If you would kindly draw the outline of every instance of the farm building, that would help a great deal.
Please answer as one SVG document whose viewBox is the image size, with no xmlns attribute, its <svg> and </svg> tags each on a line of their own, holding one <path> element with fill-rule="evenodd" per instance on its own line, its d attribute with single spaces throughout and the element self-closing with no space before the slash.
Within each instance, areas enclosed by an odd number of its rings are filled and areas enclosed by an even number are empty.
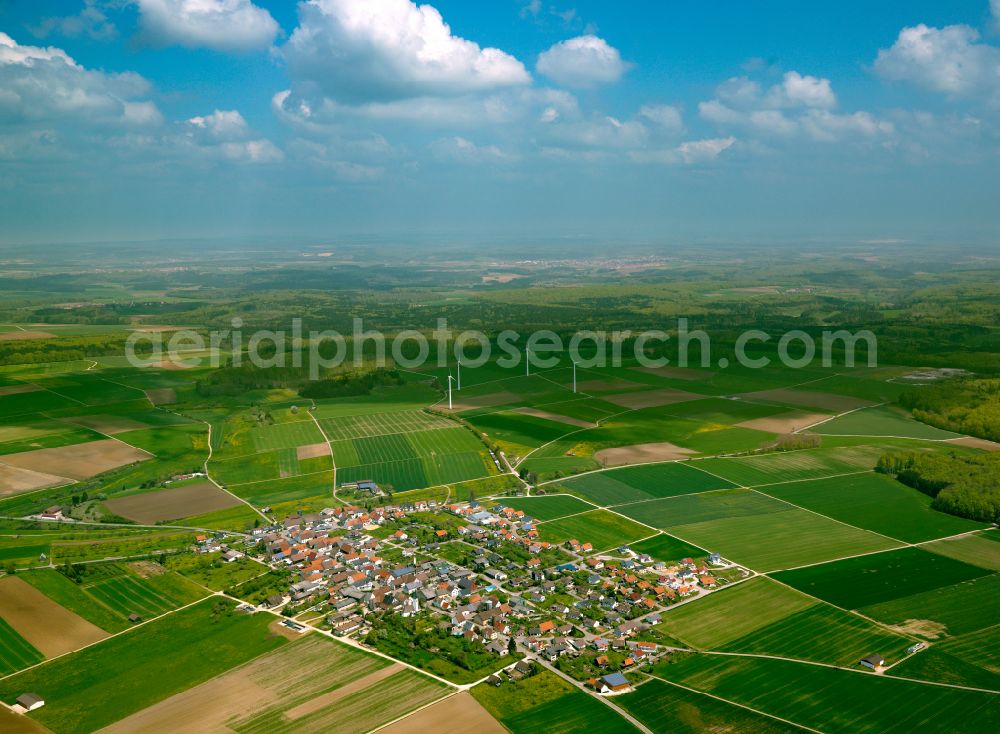
<svg viewBox="0 0 1000 734">
<path fill-rule="evenodd" d="M 601 677 L 601 682 L 610 692 L 618 692 L 630 690 L 631 685 L 626 677 L 620 673 L 612 673 Z"/>
<path fill-rule="evenodd" d="M 141 616 L 135 613 L 132 613 L 127 616 L 130 623 L 136 624 L 140 623 L 142 620 Z"/>
<path fill-rule="evenodd" d="M 876 670 L 884 666 L 885 662 L 883 656 L 876 654 L 870 654 L 858 662 L 860 664 L 869 668 Z"/>
<path fill-rule="evenodd" d="M 26 711 L 32 711 L 42 707 L 46 703 L 38 694 L 27 692 L 18 697 L 16 700 L 17 705 L 21 706 Z"/>
</svg>

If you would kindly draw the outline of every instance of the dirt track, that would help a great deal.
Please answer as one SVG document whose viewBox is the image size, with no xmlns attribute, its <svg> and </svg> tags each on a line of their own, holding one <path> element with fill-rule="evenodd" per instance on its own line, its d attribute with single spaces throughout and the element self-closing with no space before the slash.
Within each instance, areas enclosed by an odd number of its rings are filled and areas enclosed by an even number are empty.
<svg viewBox="0 0 1000 734">
<path fill-rule="evenodd" d="M 106 638 L 109 634 L 61 606 L 21 579 L 14 576 L 0 577 L 0 615 L 23 637 L 48 658 L 60 655 Z"/>
</svg>

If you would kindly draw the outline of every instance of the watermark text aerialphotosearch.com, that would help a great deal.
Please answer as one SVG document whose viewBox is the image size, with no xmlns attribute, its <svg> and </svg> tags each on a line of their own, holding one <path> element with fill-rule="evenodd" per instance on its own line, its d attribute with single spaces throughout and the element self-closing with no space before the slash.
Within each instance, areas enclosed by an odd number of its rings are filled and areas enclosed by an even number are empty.
<svg viewBox="0 0 1000 734">
<path fill-rule="evenodd" d="M 166 333 L 133 332 L 126 344 L 126 355 L 132 366 L 147 366 L 168 362 L 182 366 L 197 366 L 204 355 L 215 368 L 225 359 L 237 366 L 245 361 L 257 367 L 308 367 L 310 379 L 318 379 L 325 371 L 343 366 L 394 366 L 409 369 L 458 363 L 473 369 L 494 360 L 501 368 L 532 367 L 543 369 L 557 367 L 564 352 L 580 368 L 618 367 L 626 362 L 644 367 L 728 367 L 733 363 L 727 355 L 712 361 L 712 338 L 702 329 L 690 329 L 687 318 L 678 319 L 673 333 L 662 330 L 577 331 L 567 338 L 548 329 L 524 333 L 505 329 L 491 337 L 478 330 L 453 331 L 442 318 L 431 333 L 407 330 L 391 334 L 365 329 L 362 318 L 355 318 L 350 335 L 331 330 L 303 332 L 301 319 L 293 319 L 289 330 L 258 330 L 245 334 L 241 318 L 233 318 L 231 328 L 203 333 L 189 329 Z M 838 364 L 853 368 L 860 347 L 867 367 L 877 366 L 877 338 L 871 331 L 824 330 L 818 338 L 802 330 L 792 330 L 776 336 L 755 328 L 737 335 L 730 352 L 737 365 L 758 370 L 775 362 L 796 370 L 818 363 L 823 367 L 832 367 L 836 351 Z M 677 355 L 674 361 L 661 354 L 667 346 L 674 346 Z M 760 353 L 761 347 L 774 345 L 775 357 Z"/>
</svg>

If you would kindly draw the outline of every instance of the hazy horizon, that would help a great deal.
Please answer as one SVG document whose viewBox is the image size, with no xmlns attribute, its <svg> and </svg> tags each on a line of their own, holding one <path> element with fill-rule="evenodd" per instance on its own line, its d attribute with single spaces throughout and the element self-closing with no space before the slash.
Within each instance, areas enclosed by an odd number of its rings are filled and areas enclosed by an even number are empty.
<svg viewBox="0 0 1000 734">
<path fill-rule="evenodd" d="M 510 0 L 493 3 L 327 0 L 293 3 L 263 0 L 200 4 L 169 0 L 63 0 L 41 4 L 14 0 L 0 3 L 0 240 L 7 244 L 261 237 L 420 239 L 446 237 L 480 242 L 585 237 L 606 242 L 878 243 L 900 241 L 997 245 L 1000 219 L 995 203 L 1000 152 L 1000 1 L 946 3 L 805 5 L 784 0 L 764 7 L 638 6 Z"/>
</svg>

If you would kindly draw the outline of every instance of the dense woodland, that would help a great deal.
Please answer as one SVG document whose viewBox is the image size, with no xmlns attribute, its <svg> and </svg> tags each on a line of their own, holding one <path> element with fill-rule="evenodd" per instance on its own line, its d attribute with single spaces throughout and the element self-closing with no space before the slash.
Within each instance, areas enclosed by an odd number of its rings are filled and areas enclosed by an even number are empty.
<svg viewBox="0 0 1000 734">
<path fill-rule="evenodd" d="M 885 454 L 879 461 L 875 471 L 893 476 L 901 482 L 933 497 L 932 507 L 944 512 L 985 522 L 1000 522 L 1000 454 L 914 453 Z"/>
<path fill-rule="evenodd" d="M 958 379 L 945 381 L 939 384 L 909 391 L 901 396 L 900 404 L 911 410 L 917 419 L 940 428 L 1000 442 L 1000 379 Z"/>
</svg>

